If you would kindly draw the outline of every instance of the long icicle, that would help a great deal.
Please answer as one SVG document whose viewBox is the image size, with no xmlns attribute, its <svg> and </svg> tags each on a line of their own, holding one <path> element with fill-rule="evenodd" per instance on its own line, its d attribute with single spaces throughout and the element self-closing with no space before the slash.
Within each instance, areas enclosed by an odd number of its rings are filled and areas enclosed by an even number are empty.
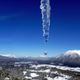
<svg viewBox="0 0 80 80">
<path fill-rule="evenodd" d="M 42 17 L 42 21 L 43 31 L 43 35 L 45 42 L 47 42 L 49 38 L 49 33 L 50 21 L 50 8 L 51 10 L 50 4 L 50 0 L 41 0 L 41 5 L 40 6 Z"/>
</svg>

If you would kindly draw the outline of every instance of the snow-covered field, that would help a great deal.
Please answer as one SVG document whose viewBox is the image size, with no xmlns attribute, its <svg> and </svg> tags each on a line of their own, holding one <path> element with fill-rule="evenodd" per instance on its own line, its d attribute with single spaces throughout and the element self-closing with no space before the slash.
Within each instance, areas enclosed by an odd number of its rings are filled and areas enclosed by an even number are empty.
<svg viewBox="0 0 80 80">
<path fill-rule="evenodd" d="M 67 80 L 71 78 L 72 77 L 62 74 L 60 76 L 56 76 L 54 79 L 49 77 L 46 78 L 49 80 Z"/>
<path fill-rule="evenodd" d="M 39 77 L 40 75 L 38 73 L 44 73 L 47 74 L 45 77 L 47 80 L 70 80 L 71 77 L 73 77 L 62 73 L 59 73 L 58 71 L 51 71 L 51 68 L 57 68 L 57 69 L 61 69 L 62 70 L 76 71 L 76 72 L 79 72 L 80 71 L 80 68 L 71 68 L 71 67 L 65 67 L 65 66 L 46 65 L 46 64 L 41 64 L 41 65 L 33 65 L 30 67 L 33 68 L 33 69 L 28 70 L 30 72 L 30 76 L 29 77 L 31 79 L 33 80 L 32 78 Z M 48 75 L 49 73 L 53 75 L 57 75 L 54 78 Z M 23 74 L 26 75 L 27 71 L 23 71 Z M 43 67 L 46 67 L 45 69 L 42 69 Z M 28 78 L 28 76 L 25 77 L 25 78 Z M 46 69 L 46 68 L 48 68 Z M 30 77 L 30 76 L 32 76 Z"/>
<path fill-rule="evenodd" d="M 65 78 L 67 77 L 56 77 L 52 80 L 68 80 L 69 78 L 70 77 Z"/>
<path fill-rule="evenodd" d="M 46 67 L 44 66 L 51 68 L 55 68 L 63 70 L 67 70 L 71 71 L 80 72 L 80 67 L 73 68 L 73 67 L 62 66 L 50 65 L 44 64 L 40 64 L 42 65 L 33 65 L 31 66 L 36 68 L 36 69 L 40 67 Z"/>
</svg>

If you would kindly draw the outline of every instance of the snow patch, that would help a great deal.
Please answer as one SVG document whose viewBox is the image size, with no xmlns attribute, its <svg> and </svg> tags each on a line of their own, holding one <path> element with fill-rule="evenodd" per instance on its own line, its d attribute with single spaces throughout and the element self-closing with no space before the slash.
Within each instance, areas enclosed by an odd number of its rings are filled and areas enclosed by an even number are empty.
<svg viewBox="0 0 80 80">
<path fill-rule="evenodd" d="M 31 75 L 30 73 L 31 77 L 38 77 L 39 75 L 35 73 L 31 73 Z"/>
</svg>

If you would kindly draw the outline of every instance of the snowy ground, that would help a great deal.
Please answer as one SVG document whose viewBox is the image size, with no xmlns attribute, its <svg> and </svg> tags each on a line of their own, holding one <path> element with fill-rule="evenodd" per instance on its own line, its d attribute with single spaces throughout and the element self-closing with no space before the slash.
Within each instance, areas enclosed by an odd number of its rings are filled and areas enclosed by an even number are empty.
<svg viewBox="0 0 80 80">
<path fill-rule="evenodd" d="M 48 74 L 44 77 L 47 78 L 47 80 L 69 80 L 71 78 L 71 76 L 60 73 L 58 71 L 51 71 L 51 68 L 57 68 L 57 69 L 61 69 L 61 70 L 71 70 L 71 71 L 77 71 L 78 68 L 75 69 L 75 68 L 64 67 L 64 66 L 45 65 L 45 64 L 44 65 L 33 65 L 30 67 L 33 68 L 33 69 L 28 70 L 30 72 L 30 75 L 31 77 L 29 77 L 30 78 L 32 79 L 32 78 L 39 77 L 40 75 L 38 73 L 45 73 L 45 74 Z M 54 78 L 53 77 L 51 77 L 48 75 L 50 73 L 50 74 L 53 74 L 56 75 Z M 27 71 L 23 71 L 23 74 L 26 75 Z M 43 70 L 43 69 L 41 69 L 42 67 L 46 67 L 47 69 L 45 69 Z M 28 76 L 26 78 L 28 78 Z M 40 69 L 39 68 L 40 68 Z M 39 69 L 39 70 L 38 69 Z"/>
<path fill-rule="evenodd" d="M 73 68 L 73 67 L 60 66 L 52 65 L 43 64 L 41 65 L 37 65 L 37 66 L 35 65 L 31 66 L 36 68 L 36 69 L 40 67 L 44 67 L 45 66 L 55 68 L 63 70 L 67 70 L 72 71 L 80 72 L 80 67 Z"/>
</svg>

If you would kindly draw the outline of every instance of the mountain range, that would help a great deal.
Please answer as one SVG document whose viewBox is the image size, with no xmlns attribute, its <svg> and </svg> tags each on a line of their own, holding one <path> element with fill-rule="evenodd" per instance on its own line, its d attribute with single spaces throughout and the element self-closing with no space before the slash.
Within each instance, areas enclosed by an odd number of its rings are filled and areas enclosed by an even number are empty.
<svg viewBox="0 0 80 80">
<path fill-rule="evenodd" d="M 44 57 L 40 56 L 41 57 L 25 57 L 23 58 L 24 57 L 21 58 L 16 57 L 18 58 L 15 57 L 5 56 L 0 55 L 0 65 L 2 61 L 3 62 L 18 62 L 25 61 L 25 62 L 29 61 L 36 62 L 40 64 L 50 64 L 61 65 L 75 67 L 80 67 L 80 50 L 70 50 L 64 53 L 59 56 L 55 57 L 46 57 L 48 56 Z"/>
</svg>

